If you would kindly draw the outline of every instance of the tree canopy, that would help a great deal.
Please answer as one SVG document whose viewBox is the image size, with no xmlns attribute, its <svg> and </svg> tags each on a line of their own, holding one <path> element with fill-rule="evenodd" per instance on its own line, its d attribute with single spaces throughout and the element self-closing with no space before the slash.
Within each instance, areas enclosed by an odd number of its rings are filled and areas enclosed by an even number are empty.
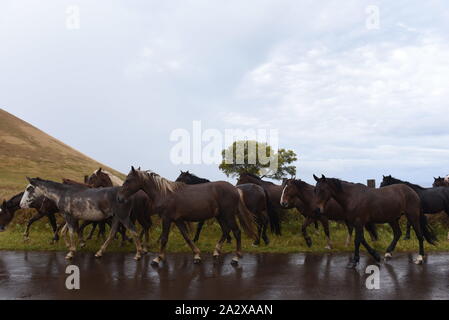
<svg viewBox="0 0 449 320">
<path fill-rule="evenodd" d="M 276 180 L 282 180 L 283 178 L 296 175 L 296 166 L 291 164 L 298 159 L 295 152 L 291 150 L 287 150 L 283 149 L 273 150 L 271 146 L 265 143 L 249 140 L 245 141 L 236 141 L 230 146 L 222 151 L 223 160 L 219 167 L 228 177 L 236 177 L 242 173 L 249 173 Z"/>
</svg>

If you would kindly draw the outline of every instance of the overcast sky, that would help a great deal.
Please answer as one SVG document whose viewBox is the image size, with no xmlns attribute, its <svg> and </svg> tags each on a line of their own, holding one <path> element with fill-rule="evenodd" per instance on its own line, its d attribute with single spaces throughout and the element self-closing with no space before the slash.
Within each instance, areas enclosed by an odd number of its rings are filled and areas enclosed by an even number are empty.
<svg viewBox="0 0 449 320">
<path fill-rule="evenodd" d="M 174 143 L 169 140 L 170 134 L 176 128 L 192 129 L 192 121 L 201 120 L 204 129 L 261 128 L 279 130 L 279 147 L 293 149 L 299 156 L 297 176 L 311 182 L 312 173 L 338 177 L 352 181 L 365 182 L 367 178 L 381 179 L 383 173 L 430 186 L 434 176 L 449 174 L 449 4 L 445 1 L 284 1 L 185 1 L 75 1 L 41 1 L 3 0 L 0 4 L 0 106 L 86 154 L 125 173 L 132 164 L 153 170 L 173 180 L 182 167 L 212 180 L 227 179 L 215 165 L 173 165 L 169 156 Z M 371 4 L 379 8 L 379 29 L 369 27 L 371 14 L 366 10 Z M 79 8 L 79 30 L 72 18 Z"/>
</svg>

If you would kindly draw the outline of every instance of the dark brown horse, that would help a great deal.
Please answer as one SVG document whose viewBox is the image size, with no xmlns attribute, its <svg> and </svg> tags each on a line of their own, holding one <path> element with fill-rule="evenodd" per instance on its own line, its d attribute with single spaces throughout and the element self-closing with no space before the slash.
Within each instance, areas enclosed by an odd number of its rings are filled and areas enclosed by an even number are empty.
<svg viewBox="0 0 449 320">
<path fill-rule="evenodd" d="M 134 195 L 132 201 L 134 206 L 138 207 L 132 210 L 130 218 L 133 224 L 135 224 L 137 220 L 142 227 L 142 231 L 139 237 L 143 244 L 143 248 L 144 252 L 148 252 L 149 242 L 149 231 L 152 225 L 151 215 L 156 214 L 152 208 L 150 200 L 144 191 L 140 191 Z M 100 168 L 91 175 L 85 177 L 85 181 L 89 184 L 96 185 L 106 185 L 113 186 L 114 184 L 113 180 L 114 176 Z M 124 184 L 119 179 L 115 177 L 115 184 Z M 124 231 L 124 228 L 121 224 L 120 226 Z M 143 242 L 143 235 L 146 239 Z"/>
<path fill-rule="evenodd" d="M 363 231 L 365 226 L 369 223 L 387 223 L 392 227 L 394 235 L 393 240 L 387 249 L 385 256 L 386 259 L 390 259 L 397 243 L 401 236 L 401 231 L 399 223 L 400 216 L 405 215 L 412 225 L 419 241 L 419 254 L 415 261 L 416 264 L 422 264 L 425 256 L 424 249 L 424 238 L 431 244 L 436 243 L 436 237 L 428 224 L 425 216 L 422 211 L 420 198 L 414 190 L 404 184 L 400 184 L 383 187 L 378 189 L 370 188 L 362 184 L 356 184 L 343 181 L 338 179 L 325 177 L 319 178 L 314 175 L 316 182 L 317 207 L 320 213 L 324 213 L 328 203 L 332 198 L 336 200 L 342 208 L 348 222 L 355 227 L 356 233 L 354 255 L 353 259 L 347 266 L 354 269 L 360 261 L 359 250 L 361 243 L 373 257 L 376 261 L 380 261 L 380 256 L 365 240 Z"/>
<path fill-rule="evenodd" d="M 140 190 L 144 190 L 153 204 L 156 212 L 161 216 L 162 222 L 161 249 L 158 257 L 153 260 L 152 264 L 157 265 L 165 259 L 165 251 L 168 240 L 171 224 L 175 223 L 187 243 L 194 253 L 194 263 L 201 263 L 200 251 L 189 237 L 187 225 L 188 222 L 200 222 L 215 217 L 220 225 L 222 232 L 221 238 L 217 244 L 214 253 L 214 258 L 218 258 L 223 244 L 229 232 L 232 231 L 236 240 L 236 255 L 232 260 L 232 264 L 236 265 L 242 256 L 241 249 L 241 232 L 236 220 L 238 218 L 243 229 L 253 240 L 257 237 L 254 229 L 252 213 L 248 211 L 240 196 L 241 191 L 229 183 L 223 181 L 192 185 L 170 181 L 153 172 L 136 170 L 133 166 L 118 194 L 119 202 L 125 201 Z"/>
<path fill-rule="evenodd" d="M 420 197 L 422 210 L 425 214 L 436 214 L 444 212 L 449 216 L 449 188 L 445 187 L 441 187 L 425 188 L 415 184 L 397 179 L 390 175 L 388 176 L 384 176 L 382 181 L 381 186 L 385 186 L 399 184 L 404 184 L 408 186 L 414 190 L 418 195 Z M 406 235 L 405 239 L 410 239 L 410 229 L 411 227 L 410 222 L 407 225 Z"/>
<path fill-rule="evenodd" d="M 331 249 L 332 247 L 329 228 L 329 220 L 343 222 L 346 224 L 349 233 L 346 242 L 346 247 L 351 240 L 353 231 L 353 226 L 346 221 L 346 217 L 341 206 L 333 199 L 329 200 L 324 210 L 325 214 L 316 216 L 317 201 L 315 193 L 315 187 L 299 179 L 289 179 L 284 182 L 284 187 L 280 202 L 282 206 L 291 208 L 294 207 L 306 218 L 302 226 L 302 234 L 308 246 L 311 247 L 312 241 L 310 237 L 307 233 L 307 227 L 317 218 L 323 226 L 327 241 L 326 249 Z M 367 224 L 366 227 L 371 236 L 372 240 L 377 240 L 377 234 L 375 226 L 372 224 Z"/>
<path fill-rule="evenodd" d="M 242 191 L 243 196 L 243 200 L 246 206 L 255 216 L 255 220 L 257 224 L 258 228 L 257 238 L 254 243 L 254 246 L 259 246 L 261 237 L 267 246 L 269 243 L 269 239 L 267 235 L 268 218 L 267 211 L 267 201 L 264 189 L 258 185 L 252 184 L 243 184 L 235 186 Z M 183 182 L 187 184 L 199 184 L 212 182 L 207 179 L 201 178 L 187 171 L 185 172 L 182 171 L 176 180 L 176 182 Z M 194 242 L 198 241 L 202 229 L 204 225 L 204 221 L 199 223 L 198 222 L 196 234 L 195 233 Z M 230 242 L 230 236 L 227 241 Z"/>
<path fill-rule="evenodd" d="M 237 185 L 252 183 L 261 186 L 264 190 L 266 194 L 266 198 L 268 199 L 267 206 L 268 218 L 269 216 L 271 231 L 277 235 L 281 235 L 280 210 L 284 209 L 280 204 L 280 200 L 282 193 L 283 188 L 282 185 L 277 185 L 271 182 L 263 180 L 259 177 L 255 175 L 248 173 L 241 173 L 237 182 Z"/>
<path fill-rule="evenodd" d="M 443 177 L 437 177 L 439 178 L 434 178 L 433 188 L 434 187 L 449 187 L 449 182 Z"/>
<path fill-rule="evenodd" d="M 32 224 L 37 221 L 41 219 L 42 217 L 47 216 L 53 230 L 53 236 L 52 243 L 53 243 L 59 240 L 57 221 L 55 215 L 58 211 L 54 203 L 50 200 L 44 197 L 40 197 L 30 204 L 30 208 L 36 209 L 37 213 L 31 217 L 27 224 L 26 229 L 24 235 L 25 240 L 29 240 L 29 231 Z M 14 217 L 15 213 L 20 209 L 21 209 L 20 204 L 23 194 L 23 192 L 13 196 L 9 201 L 4 201 L 1 207 L 0 214 L 0 231 L 4 231 Z"/>
</svg>

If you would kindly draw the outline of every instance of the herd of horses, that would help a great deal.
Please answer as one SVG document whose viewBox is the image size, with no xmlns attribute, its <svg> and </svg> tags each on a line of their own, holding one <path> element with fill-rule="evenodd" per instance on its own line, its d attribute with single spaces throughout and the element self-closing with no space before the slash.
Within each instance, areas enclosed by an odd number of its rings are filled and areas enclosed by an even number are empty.
<svg viewBox="0 0 449 320">
<path fill-rule="evenodd" d="M 236 186 L 224 181 L 213 182 L 183 171 L 175 181 L 170 181 L 151 171 L 144 171 L 132 167 L 124 182 L 101 168 L 89 176 L 85 176 L 84 183 L 64 179 L 62 183 L 36 178 L 27 178 L 29 183 L 23 192 L 2 203 L 0 211 L 0 231 L 4 231 L 19 209 L 34 208 L 37 212 L 27 224 L 24 236 L 28 240 L 31 224 L 46 216 L 53 229 L 53 242 L 58 241 L 61 233 L 68 248 L 67 259 L 72 259 L 77 249 L 76 235 L 82 248 L 91 237 L 98 226 L 100 236 L 105 237 L 106 225 L 110 225 L 110 232 L 95 256 L 99 259 L 117 234 L 121 235 L 123 245 L 127 241 L 134 241 L 136 248 L 135 260 L 139 260 L 148 250 L 150 229 L 153 215 L 158 215 L 161 221 L 160 252 L 151 264 L 156 265 L 166 259 L 166 249 L 172 224 L 176 225 L 194 255 L 194 263 L 201 263 L 201 253 L 196 244 L 206 221 L 215 218 L 221 229 L 221 234 L 213 253 L 214 260 L 218 261 L 224 242 L 231 242 L 231 232 L 235 239 L 236 251 L 231 263 L 236 266 L 242 256 L 241 227 L 247 236 L 254 240 L 254 245 L 269 244 L 268 228 L 276 235 L 281 235 L 280 211 L 295 208 L 305 217 L 301 231 L 307 245 L 312 247 L 312 241 L 307 232 L 308 225 L 321 223 L 327 240 L 326 248 L 332 249 L 329 224 L 330 220 L 344 223 L 348 229 L 347 246 L 350 242 L 355 229 L 354 254 L 347 267 L 356 268 L 360 258 L 359 249 L 361 244 L 378 263 L 381 259 L 378 252 L 370 246 L 364 236 L 365 229 L 373 241 L 378 239 L 376 224 L 389 224 L 393 231 L 393 240 L 386 250 L 385 259 L 390 259 L 402 233 L 398 219 L 405 215 L 407 221 L 406 238 L 410 238 L 410 231 L 412 227 L 419 241 L 419 253 L 414 262 L 421 265 L 425 259 L 424 240 L 433 245 L 437 240 L 434 232 L 427 221 L 426 215 L 444 212 L 449 215 L 449 178 L 436 177 L 432 188 L 426 188 L 385 175 L 380 188 L 370 188 L 362 184 L 351 183 L 339 179 L 313 176 L 317 185 L 312 185 L 298 179 L 285 179 L 280 186 L 249 173 L 240 173 Z M 198 222 L 194 239 L 189 238 L 191 222 Z M 84 229 L 89 225 L 93 225 L 89 235 L 84 240 Z M 57 212 L 65 219 L 58 227 L 56 218 Z M 136 223 L 140 224 L 142 232 L 137 234 Z"/>
</svg>

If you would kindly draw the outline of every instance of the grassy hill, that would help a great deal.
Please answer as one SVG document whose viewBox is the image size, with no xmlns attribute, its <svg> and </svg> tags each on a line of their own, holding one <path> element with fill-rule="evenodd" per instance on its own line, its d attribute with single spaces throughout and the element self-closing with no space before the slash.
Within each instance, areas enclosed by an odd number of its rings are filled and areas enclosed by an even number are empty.
<svg viewBox="0 0 449 320">
<path fill-rule="evenodd" d="M 52 137 L 26 122 L 1 109 L 0 110 L 0 199 L 7 198 L 24 189 L 26 185 L 26 176 L 35 177 L 39 177 L 52 180 L 59 181 L 63 178 L 70 178 L 78 181 L 82 181 L 85 174 L 89 174 L 100 167 L 100 166 L 122 178 L 124 175 L 94 160 L 56 139 Z"/>
</svg>

